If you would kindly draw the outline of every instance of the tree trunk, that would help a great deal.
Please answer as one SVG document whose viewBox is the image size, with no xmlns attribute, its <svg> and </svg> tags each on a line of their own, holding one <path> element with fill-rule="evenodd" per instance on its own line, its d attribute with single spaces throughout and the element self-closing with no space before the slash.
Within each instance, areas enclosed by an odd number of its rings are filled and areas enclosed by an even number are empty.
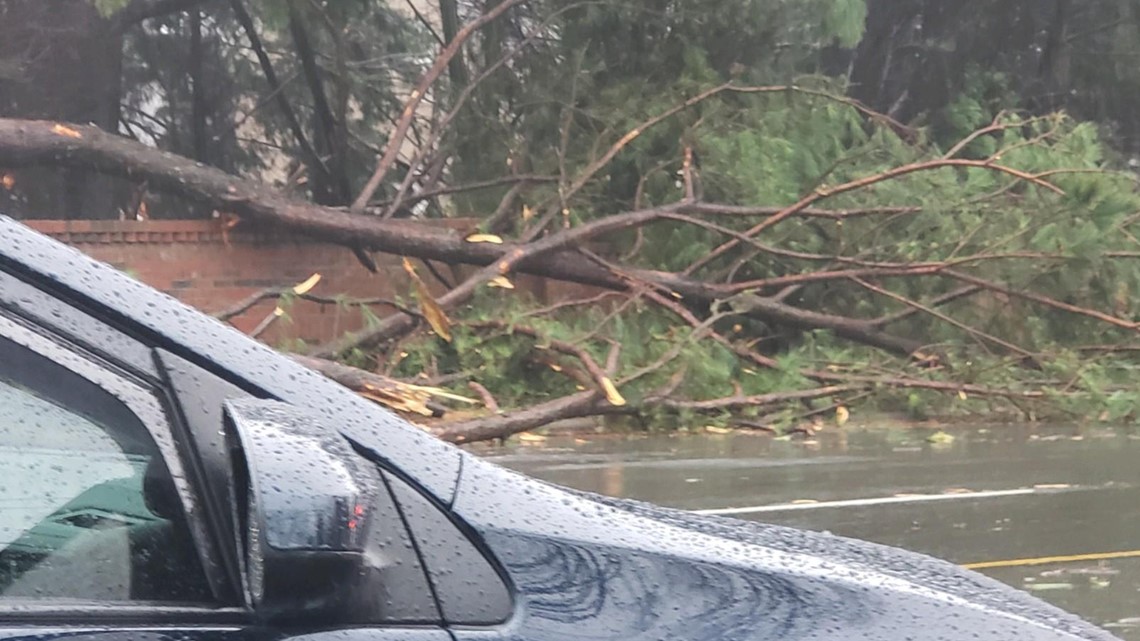
<svg viewBox="0 0 1140 641">
<path fill-rule="evenodd" d="M 117 131 L 119 126 L 122 53 L 122 38 L 112 21 L 101 16 L 89 0 L 8 0 L 0 4 L 0 65 L 12 72 L 0 75 L 0 117 L 39 118 L 96 124 L 107 131 Z M 91 172 L 89 167 L 73 167 L 63 173 L 32 169 L 13 173 L 20 200 L 5 204 L 15 213 L 24 217 L 105 218 L 112 216 L 120 195 L 126 194 L 122 183 Z"/>
<path fill-rule="evenodd" d="M 350 200 L 350 189 L 346 172 L 345 149 L 341 147 L 338 135 L 338 125 L 329 101 L 321 71 L 316 60 L 316 53 L 304 23 L 304 18 L 296 2 L 292 0 L 289 4 L 289 28 L 313 102 L 313 116 L 314 144 L 317 154 L 326 159 L 327 175 L 320 172 L 314 172 L 312 184 L 313 198 L 317 203 L 325 205 L 344 205 Z"/>
<path fill-rule="evenodd" d="M 209 142 L 206 120 L 207 114 L 203 66 L 202 17 L 201 11 L 195 8 L 190 15 L 191 26 L 189 60 L 189 70 L 191 81 L 192 102 L 191 109 L 191 119 L 193 158 L 199 162 L 209 164 L 208 154 Z"/>
<path fill-rule="evenodd" d="M 456 37 L 459 27 L 458 0 L 439 0 L 440 19 L 445 44 L 449 43 Z M 459 52 L 448 63 L 450 87 L 452 96 L 454 96 L 470 83 L 463 52 Z"/>
</svg>

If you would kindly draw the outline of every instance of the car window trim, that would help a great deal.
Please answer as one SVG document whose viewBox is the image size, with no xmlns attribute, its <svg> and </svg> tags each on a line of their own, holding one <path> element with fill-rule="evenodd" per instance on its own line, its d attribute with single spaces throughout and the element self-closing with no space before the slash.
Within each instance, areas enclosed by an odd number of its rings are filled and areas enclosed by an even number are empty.
<svg viewBox="0 0 1140 641">
<path fill-rule="evenodd" d="M 150 355 L 150 348 L 143 342 L 62 298 L 56 296 L 20 276 L 0 268 L 0 308 L 32 325 L 43 328 L 64 339 L 77 350 L 90 354 L 136 377 L 151 383 L 159 380 L 159 372 Z"/>
<path fill-rule="evenodd" d="M 214 544 L 213 550 L 217 553 L 228 579 L 226 588 L 228 600 L 236 602 L 245 591 L 236 587 L 241 585 L 241 564 L 236 544 L 232 480 L 229 476 L 212 475 L 206 470 L 211 466 L 232 470 L 231 452 L 225 451 L 219 452 L 194 429 L 187 414 L 187 403 L 195 396 L 192 392 L 179 388 L 173 377 L 173 359 L 183 361 L 183 367 L 197 369 L 198 375 L 216 379 L 218 386 L 232 385 L 236 394 L 249 395 L 246 391 L 224 379 L 159 347 L 154 347 L 151 352 L 162 378 L 161 387 L 164 393 L 177 434 L 192 446 L 187 451 L 189 465 L 198 480 L 197 486 L 202 502 L 202 515 L 207 521 Z M 198 402 L 217 403 L 218 414 L 222 414 L 222 403 L 225 396 L 195 398 Z M 218 431 L 223 444 L 225 439 L 219 433 L 224 420 L 220 417 L 213 429 Z"/>
<path fill-rule="evenodd" d="M 120 625 L 133 623 L 149 627 L 166 624 L 203 624 L 228 625 L 225 630 L 239 630 L 250 622 L 250 613 L 244 608 L 227 606 L 219 607 L 202 607 L 140 602 L 117 604 L 112 603 L 79 601 L 53 602 L 49 600 L 21 599 L 13 599 L 0 602 L 0 626 L 18 623 L 41 627 L 45 625 L 96 625 L 113 622 Z M 17 605 L 11 601 L 21 601 Z"/>
<path fill-rule="evenodd" d="M 234 604 L 225 602 L 226 593 L 234 594 L 220 557 L 214 547 L 207 518 L 193 507 L 203 505 L 198 491 L 189 472 L 186 454 L 176 441 L 172 411 L 166 406 L 161 388 L 129 378 L 38 326 L 32 327 L 23 319 L 10 314 L 5 308 L 0 307 L 0 337 L 28 349 L 40 357 L 81 377 L 102 389 L 122 403 L 137 417 L 155 443 L 173 478 L 191 535 L 215 602 L 199 604 L 178 604 L 177 610 L 192 610 L 196 612 L 214 612 Z M 163 608 L 160 602 L 101 602 L 97 608 L 102 612 Z M 17 600 L 21 611 L 27 610 L 36 599 L 5 599 L 0 596 L 0 614 L 13 608 L 9 604 Z M 44 604 L 56 617 L 68 613 L 68 604 L 44 600 Z"/>
</svg>

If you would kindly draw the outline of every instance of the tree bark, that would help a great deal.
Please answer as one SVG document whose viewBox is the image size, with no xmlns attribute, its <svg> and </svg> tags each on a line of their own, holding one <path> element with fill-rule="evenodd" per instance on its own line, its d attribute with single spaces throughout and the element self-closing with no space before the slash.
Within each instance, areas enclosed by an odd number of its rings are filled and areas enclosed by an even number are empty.
<svg viewBox="0 0 1140 641">
<path fill-rule="evenodd" d="M 512 435 L 565 419 L 608 414 L 631 413 L 627 407 L 619 407 L 608 404 L 600 394 L 594 391 L 586 391 L 506 414 L 486 417 L 448 424 L 434 433 L 439 439 L 454 443 L 467 443 L 497 439 L 504 439 Z"/>
<path fill-rule="evenodd" d="M 243 0 L 230 0 L 230 6 L 243 30 L 257 59 L 275 102 L 282 113 L 295 140 L 303 155 L 304 160 L 315 176 L 327 178 L 328 170 L 306 135 L 299 118 L 289 101 L 258 32 L 252 16 L 245 7 Z"/>
<path fill-rule="evenodd" d="M 191 25 L 189 63 L 189 72 L 191 80 L 192 101 L 191 112 L 192 144 L 194 159 L 199 162 L 208 164 L 209 136 L 206 123 L 207 113 L 205 94 L 206 90 L 205 85 L 203 65 L 202 14 L 199 9 L 194 8 L 190 17 Z"/>
<path fill-rule="evenodd" d="M 313 198 L 317 203 L 327 205 L 343 205 L 351 199 L 350 188 L 346 171 L 345 152 L 338 135 L 338 124 L 326 92 L 324 80 L 316 59 L 316 53 L 304 23 L 304 18 L 295 0 L 290 0 L 289 5 L 289 29 L 313 103 L 314 141 L 317 153 L 327 159 L 328 175 L 316 174 L 312 184 Z"/>
<path fill-rule="evenodd" d="M 436 417 L 443 416 L 447 409 L 441 404 L 424 398 L 431 395 L 427 388 L 412 385 L 371 372 L 327 360 L 297 355 L 291 355 L 294 360 L 318 372 L 365 397 L 395 410 Z"/>
<path fill-rule="evenodd" d="M 445 47 L 454 40 L 460 27 L 460 23 L 458 11 L 458 0 L 439 0 L 440 19 Z M 453 97 L 460 91 L 469 84 L 469 79 L 464 54 L 461 49 L 448 63 L 448 69 L 450 85 Z"/>
<path fill-rule="evenodd" d="M 0 3 L 0 59 L 11 69 L 0 76 L 0 117 L 46 118 L 96 124 L 110 132 L 119 128 L 122 79 L 123 39 L 111 19 L 104 18 L 89 0 L 8 0 Z M 22 211 L 12 212 L 23 215 L 45 208 L 58 218 L 113 218 L 126 193 L 125 185 L 79 168 L 61 172 L 23 171 L 14 174 L 15 181 L 27 204 L 11 202 Z"/>
</svg>

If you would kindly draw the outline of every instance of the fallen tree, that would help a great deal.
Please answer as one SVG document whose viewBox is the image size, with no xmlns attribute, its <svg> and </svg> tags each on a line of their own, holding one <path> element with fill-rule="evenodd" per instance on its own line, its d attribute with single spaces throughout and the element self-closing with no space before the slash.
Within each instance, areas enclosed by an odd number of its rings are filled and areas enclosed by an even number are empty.
<svg viewBox="0 0 1140 641">
<path fill-rule="evenodd" d="M 0 166 L 13 167 L 48 165 L 94 169 L 149 184 L 152 189 L 168 191 L 253 222 L 277 225 L 342 245 L 448 263 L 493 266 L 493 271 L 504 273 L 515 271 L 618 290 L 629 290 L 638 284 L 651 286 L 705 306 L 743 291 L 743 286 L 707 283 L 678 274 L 631 268 L 613 269 L 583 256 L 574 249 L 600 236 L 660 221 L 677 220 L 687 210 L 704 211 L 699 203 L 684 203 L 610 216 L 524 244 L 472 243 L 456 232 L 411 221 L 384 219 L 290 199 L 267 187 L 169 153 L 150 148 L 93 127 L 50 122 L 0 119 Z M 921 348 L 921 343 L 883 333 L 867 322 L 799 309 L 773 298 L 749 296 L 747 313 L 765 321 L 833 331 L 838 335 L 905 356 Z M 368 346 L 407 329 L 406 319 L 397 327 L 355 335 L 315 352 L 328 358 L 357 345 Z M 935 272 L 949 264 L 863 270 L 865 276 Z M 806 202 L 768 216 L 768 220 L 783 219 L 809 206 Z M 440 299 L 446 305 L 460 304 L 472 293 L 474 282 L 460 295 Z M 786 283 L 752 283 L 757 290 Z M 849 274 L 824 274 L 823 278 L 842 279 Z"/>
<path fill-rule="evenodd" d="M 840 257 L 808 256 L 840 263 L 844 267 L 739 283 L 706 282 L 684 274 L 618 266 L 588 252 L 589 241 L 615 232 L 667 221 L 700 226 L 716 215 L 753 216 L 753 211 L 692 200 L 604 217 L 527 242 L 472 242 L 460 234 L 412 221 L 385 219 L 297 201 L 266 187 L 90 127 L 42 121 L 0 120 L 0 167 L 51 165 L 91 168 L 135 180 L 214 207 L 249 222 L 280 226 L 344 245 L 438 261 L 482 265 L 485 269 L 434 302 L 442 309 L 452 309 L 469 300 L 489 279 L 517 271 L 613 289 L 635 297 L 648 293 L 663 306 L 673 302 L 672 312 L 697 324 L 695 332 L 708 331 L 708 320 L 698 321 L 691 311 L 719 309 L 721 315 L 748 316 L 799 331 L 826 329 L 836 336 L 930 364 L 934 348 L 924 353 L 924 342 L 886 333 L 881 327 L 909 316 L 905 313 L 893 319 L 844 317 L 797 307 L 783 301 L 780 292 L 808 283 L 844 281 L 857 283 L 910 305 L 910 311 L 946 319 L 932 308 L 955 297 L 922 305 L 867 283 L 866 279 L 936 277 L 964 281 L 971 289 L 956 291 L 955 298 L 987 291 L 1010 297 L 1022 297 L 1038 305 L 1080 315 L 1132 332 L 1138 327 L 1131 321 L 962 273 L 958 268 L 1003 256 L 974 256 L 955 260 L 906 264 L 845 261 Z M 882 386 L 950 391 L 972 395 L 1017 397 L 1027 401 L 1044 396 L 1040 392 L 1020 393 L 906 377 L 872 377 L 804 370 L 805 377 L 825 385 L 820 389 L 744 397 L 737 403 L 711 400 L 678 402 L 659 394 L 646 396 L 636 407 L 606 402 L 597 364 L 587 366 L 598 388 L 517 412 L 466 421 L 440 430 L 443 437 L 458 441 L 504 436 L 563 418 L 589 415 L 638 413 L 650 408 L 708 412 L 736 407 L 766 407 Z M 301 360 L 370 397 L 407 412 L 409 395 L 429 393 L 341 365 L 309 357 Z M 810 209 L 829 193 L 820 193 L 785 208 L 769 208 L 754 214 L 764 220 L 744 233 L 710 224 L 737 244 L 765 252 L 754 240 L 755 234 L 793 216 L 841 218 L 873 214 Z M 408 334 L 419 322 L 421 315 L 405 308 L 375 327 L 314 350 L 313 356 L 331 357 L 354 347 L 375 345 Z M 956 165 L 936 161 L 881 173 L 875 180 L 888 180 L 901 174 Z M 993 169 L 1039 185 L 1045 179 L 1000 167 Z M 982 339 L 1022 355 L 1030 353 L 999 338 Z M 265 291 L 237 308 L 280 295 L 283 291 Z M 772 360 L 761 356 L 752 362 L 775 367 Z M 865 179 L 852 189 L 875 183 Z M 990 169 L 985 163 L 971 165 Z"/>
<path fill-rule="evenodd" d="M 383 219 L 293 200 L 267 187 L 88 126 L 41 121 L 0 120 L 0 164 L 9 167 L 48 165 L 94 169 L 149 184 L 153 189 L 164 190 L 254 222 L 277 225 L 343 245 L 449 263 L 493 266 L 492 273 L 520 272 L 624 291 L 640 285 L 679 295 L 682 299 L 704 306 L 731 298 L 742 313 L 771 323 L 831 331 L 844 338 L 906 356 L 922 349 L 923 343 L 881 332 L 880 323 L 814 312 L 783 303 L 779 297 L 755 294 L 813 281 L 948 274 L 981 287 L 1014 296 L 1022 295 L 999 284 L 961 275 L 952 267 L 1002 256 L 974 256 L 961 259 L 905 265 L 878 265 L 852 270 L 827 271 L 731 284 L 708 283 L 682 274 L 606 265 L 575 250 L 597 237 L 662 221 L 694 221 L 686 212 L 715 214 L 725 207 L 692 201 L 608 216 L 528 243 L 493 243 L 469 242 L 457 232 L 410 221 Z M 754 212 L 765 220 L 743 233 L 736 233 L 722 248 L 750 242 L 755 235 L 788 218 L 806 211 L 808 216 L 859 215 L 854 212 L 811 211 L 808 207 L 825 198 L 911 173 L 963 166 L 1004 172 L 1057 192 L 1061 191 L 1043 178 L 988 162 L 945 159 L 893 169 L 879 175 L 818 192 L 787 208 Z M 334 356 L 350 347 L 385 340 L 404 327 L 358 334 L 316 351 L 321 356 Z M 1137 323 L 1034 295 L 1035 303 L 1089 316 L 1123 327 L 1136 329 Z M 473 292 L 440 300 L 446 305 L 458 304 Z M 752 213 L 741 207 L 734 216 Z M 480 285 L 491 277 L 479 277 Z"/>
<path fill-rule="evenodd" d="M 276 105 L 299 165 L 280 189 L 90 125 L 0 117 L 0 171 L 34 167 L 77 169 L 126 178 L 143 195 L 160 193 L 213 210 L 222 226 L 274 226 L 342 245 L 370 265 L 369 251 L 414 258 L 436 276 L 435 263 L 475 266 L 474 273 L 432 297 L 412 262 L 405 263 L 418 303 L 365 298 L 348 304 L 386 310 L 380 321 L 296 358 L 380 403 L 421 416 L 447 414 L 447 404 L 479 399 L 487 415 L 447 420 L 432 428 L 449 441 L 501 438 L 564 418 L 604 416 L 779 428 L 861 400 L 877 409 L 922 413 L 951 410 L 1020 413 L 1125 418 L 1138 398 L 1123 385 L 1136 350 L 1123 349 L 1140 329 L 1130 294 L 1140 285 L 1134 177 L 1113 170 L 1094 131 L 1061 115 L 1029 116 L 1000 112 L 947 144 L 862 104 L 827 85 L 750 85 L 736 81 L 681 82 L 646 104 L 618 110 L 609 120 L 575 106 L 576 88 L 548 125 L 530 125 L 530 111 L 503 116 L 501 147 L 511 149 L 499 175 L 475 140 L 487 133 L 470 114 L 507 110 L 488 86 L 525 64 L 546 63 L 523 57 L 569 14 L 569 6 L 518 19 L 511 42 L 480 40 L 477 33 L 523 10 L 524 2 L 507 2 L 444 36 L 381 145 L 368 142 L 375 129 L 348 130 L 351 78 L 364 96 L 370 88 L 366 64 L 345 52 L 350 16 L 315 7 L 312 25 L 299 13 L 286 20 L 316 124 L 302 123 L 258 31 L 266 28 L 235 0 L 236 33 L 251 44 L 271 93 L 258 105 Z M 604 289 L 609 293 L 544 305 L 511 294 L 514 275 L 527 274 Z M 299 298 L 315 304 L 341 304 L 339 298 L 283 286 L 258 293 L 218 316 L 230 317 L 266 299 Z M 409 219 L 420 205 L 437 217 L 470 207 L 483 226 L 461 232 Z M 312 51 L 311 30 L 326 32 L 324 59 Z M 362 171 L 350 172 L 350 154 L 376 160 Z M 1090 366 L 1084 336 L 1105 358 Z M 463 52 L 486 46 L 480 68 Z M 422 110 L 429 91 L 440 101 L 427 117 Z"/>
</svg>

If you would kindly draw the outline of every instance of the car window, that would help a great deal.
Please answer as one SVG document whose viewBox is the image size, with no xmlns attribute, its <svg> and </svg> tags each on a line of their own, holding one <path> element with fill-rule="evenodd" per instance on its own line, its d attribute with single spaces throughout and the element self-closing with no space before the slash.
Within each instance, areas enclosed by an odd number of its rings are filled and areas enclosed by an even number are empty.
<svg viewBox="0 0 1140 641">
<path fill-rule="evenodd" d="M 0 492 L 0 601 L 22 599 L 112 602 L 204 602 L 210 594 L 172 478 L 158 448 L 140 420 L 110 394 L 47 359 L 0 338 Z"/>
</svg>

